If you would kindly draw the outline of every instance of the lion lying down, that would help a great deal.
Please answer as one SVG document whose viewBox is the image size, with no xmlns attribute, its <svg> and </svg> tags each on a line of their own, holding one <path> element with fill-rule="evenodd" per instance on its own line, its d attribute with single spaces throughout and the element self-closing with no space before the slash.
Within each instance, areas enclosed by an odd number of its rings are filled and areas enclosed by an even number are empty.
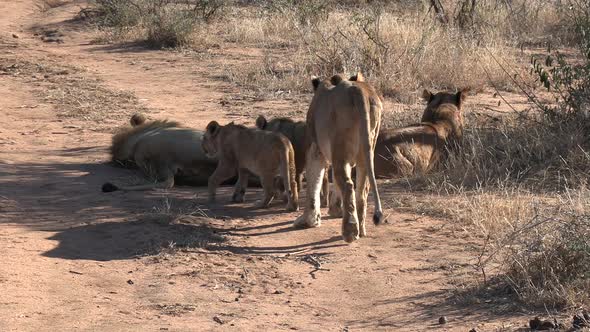
<svg viewBox="0 0 590 332">
<path fill-rule="evenodd" d="M 375 172 L 377 177 L 387 178 L 425 173 L 429 171 L 441 161 L 449 147 L 462 137 L 463 127 L 463 118 L 462 105 L 466 97 L 467 90 L 460 91 L 455 94 L 440 92 L 435 95 L 424 89 L 423 97 L 428 103 L 423 115 L 421 123 L 400 128 L 382 130 L 379 134 L 375 151 Z"/>
<path fill-rule="evenodd" d="M 132 127 L 126 128 L 114 135 L 110 151 L 113 162 L 126 167 L 138 167 L 142 172 L 152 183 L 135 186 L 117 186 L 109 182 L 105 183 L 102 188 L 103 192 L 109 192 L 117 190 L 147 190 L 159 188 L 170 188 L 176 184 L 196 186 L 207 186 L 209 178 L 217 166 L 217 160 L 206 156 L 201 147 L 203 135 L 203 131 L 182 127 L 178 122 L 162 121 L 147 121 L 143 114 L 134 114 L 130 120 Z M 260 186 L 258 179 L 254 177 L 249 181 L 249 186 Z M 235 184 L 235 177 L 223 183 L 226 184 Z"/>
<path fill-rule="evenodd" d="M 209 179 L 208 187 L 210 202 L 215 201 L 217 187 L 224 181 L 238 173 L 238 179 L 232 199 L 235 202 L 243 202 L 248 179 L 248 170 L 259 177 L 264 191 L 264 198 L 257 207 L 267 207 L 275 196 L 275 177 L 281 177 L 288 196 L 287 211 L 293 211 L 298 210 L 298 190 L 295 178 L 295 160 L 293 147 L 289 140 L 281 134 L 273 132 L 260 130 L 230 123 L 224 126 L 212 120 L 207 126 L 202 143 L 202 149 L 208 156 L 219 160 L 217 167 Z"/>
</svg>

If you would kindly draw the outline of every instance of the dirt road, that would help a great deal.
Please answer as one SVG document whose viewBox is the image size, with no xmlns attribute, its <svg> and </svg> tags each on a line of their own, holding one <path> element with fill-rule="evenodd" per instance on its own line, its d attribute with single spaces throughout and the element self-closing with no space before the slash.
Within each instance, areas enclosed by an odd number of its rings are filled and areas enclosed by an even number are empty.
<svg viewBox="0 0 590 332">
<path fill-rule="evenodd" d="M 525 320 L 515 314 L 500 315 L 495 301 L 464 303 L 456 294 L 465 282 L 479 277 L 473 267 L 479 242 L 445 221 L 388 210 L 390 225 L 369 228 L 369 237 L 347 246 L 341 239 L 339 220 L 327 219 L 320 229 L 295 230 L 290 226 L 299 213 L 285 213 L 280 203 L 267 210 L 253 210 L 259 191 L 250 190 L 246 203 L 207 207 L 203 188 L 180 187 L 168 191 L 102 194 L 99 187 L 107 180 L 127 180 L 136 173 L 107 165 L 107 149 L 114 128 L 124 124 L 134 111 L 145 110 L 153 118 L 172 118 L 201 129 L 209 120 L 252 122 L 257 111 L 303 117 L 307 101 L 263 101 L 242 97 L 240 90 L 219 78 L 225 60 L 246 61 L 254 54 L 236 48 L 215 50 L 213 55 L 146 50 L 140 47 L 93 44 L 94 30 L 73 19 L 79 8 L 75 3 L 41 13 L 31 0 L 12 1 L 0 0 L 0 269 L 0 330 L 5 331 L 203 331 L 216 330 L 257 331 L 278 330 L 328 331 L 390 330 L 395 331 L 467 331 L 475 326 L 480 331 L 492 331 L 504 326 L 520 327 Z M 384 202 L 391 200 L 396 191 L 384 189 Z M 229 201 L 229 188 L 224 188 L 219 201 Z M 446 316 L 450 323 L 439 326 L 438 317 Z"/>
</svg>

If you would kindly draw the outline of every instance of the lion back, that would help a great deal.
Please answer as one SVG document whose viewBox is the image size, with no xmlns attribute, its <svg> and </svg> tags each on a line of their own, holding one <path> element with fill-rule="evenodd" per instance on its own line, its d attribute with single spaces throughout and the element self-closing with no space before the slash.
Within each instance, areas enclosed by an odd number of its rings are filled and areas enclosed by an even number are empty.
<svg viewBox="0 0 590 332">
<path fill-rule="evenodd" d="M 156 121 L 149 122 L 130 128 L 128 127 L 120 131 L 113 136 L 110 151 L 111 157 L 113 161 L 123 162 L 132 161 L 136 146 L 146 135 L 168 128 L 175 127 L 180 127 L 180 123 L 176 122 L 163 120 L 164 121 Z"/>
</svg>

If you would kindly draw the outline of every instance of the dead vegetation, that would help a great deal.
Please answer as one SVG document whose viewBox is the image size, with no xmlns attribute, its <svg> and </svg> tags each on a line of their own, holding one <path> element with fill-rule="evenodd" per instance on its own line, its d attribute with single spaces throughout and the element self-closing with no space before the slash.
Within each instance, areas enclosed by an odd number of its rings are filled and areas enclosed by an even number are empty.
<svg viewBox="0 0 590 332">
<path fill-rule="evenodd" d="M 34 61 L 16 57 L 2 57 L 0 61 L 0 74 L 9 75 L 31 82 L 37 87 L 34 91 L 43 101 L 53 105 L 55 110 L 61 117 L 82 119 L 97 123 L 106 120 L 120 120 L 135 112 L 142 112 L 146 110 L 132 93 L 124 91 L 116 91 L 105 87 L 100 80 L 90 77 L 83 69 L 52 61 L 46 61 L 38 59 Z"/>
</svg>

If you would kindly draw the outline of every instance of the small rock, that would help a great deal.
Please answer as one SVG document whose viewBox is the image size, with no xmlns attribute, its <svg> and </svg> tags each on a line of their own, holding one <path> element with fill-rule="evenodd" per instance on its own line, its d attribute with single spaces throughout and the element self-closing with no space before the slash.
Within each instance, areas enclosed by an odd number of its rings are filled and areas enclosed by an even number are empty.
<svg viewBox="0 0 590 332">
<path fill-rule="evenodd" d="M 216 316 L 215 317 L 214 315 L 213 320 L 219 324 L 222 324 L 220 325 L 224 324 L 224 322 L 220 317 Z"/>
<path fill-rule="evenodd" d="M 473 328 L 468 332 L 479 332 L 474 328 Z"/>
<path fill-rule="evenodd" d="M 12 36 L 13 38 L 17 39 L 20 37 L 18 35 L 13 33 Z"/>
<path fill-rule="evenodd" d="M 130 285 L 133 285 L 135 283 L 130 279 L 126 282 Z"/>
<path fill-rule="evenodd" d="M 445 316 L 441 316 L 438 320 L 438 323 L 442 325 L 442 324 L 446 324 L 448 321 L 446 317 Z"/>
<path fill-rule="evenodd" d="M 42 40 L 47 43 L 57 43 L 59 44 L 64 42 L 63 39 L 55 37 L 43 37 Z"/>
</svg>

